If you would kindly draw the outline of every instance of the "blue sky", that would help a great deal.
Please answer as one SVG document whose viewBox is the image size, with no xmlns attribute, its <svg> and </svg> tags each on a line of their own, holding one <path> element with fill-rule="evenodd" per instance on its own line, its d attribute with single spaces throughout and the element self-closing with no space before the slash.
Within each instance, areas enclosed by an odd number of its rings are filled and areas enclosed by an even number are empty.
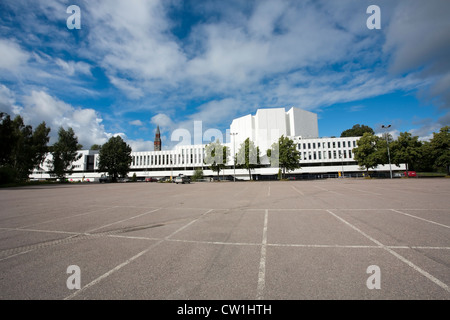
<svg viewBox="0 0 450 320">
<path fill-rule="evenodd" d="M 152 150 L 156 125 L 160 125 L 164 149 L 179 143 L 170 139 L 174 130 L 181 128 L 192 130 L 194 121 L 202 121 L 203 130 L 214 128 L 225 132 L 234 118 L 255 113 L 258 108 L 299 107 L 319 114 L 319 136 L 336 136 L 356 124 L 366 124 L 381 133 L 381 124 L 391 124 L 394 137 L 405 130 L 426 140 L 443 126 L 450 123 L 450 2 L 443 0 L 427 1 L 415 0 L 395 1 L 333 0 L 313 1 L 223 0 L 219 1 L 141 0 L 76 1 L 52 0 L 39 1 L 1 0 L 0 5 L 0 111 L 22 115 L 27 123 L 37 125 L 44 120 L 51 128 L 52 143 L 60 126 L 73 128 L 82 144 L 88 149 L 94 143 L 101 144 L 114 135 L 121 135 L 135 151 Z M 377 4 L 381 10 L 381 29 L 369 30 L 366 25 L 368 5 Z M 69 5 L 80 6 L 81 29 L 68 30 L 66 23 L 70 15 L 66 11 Z"/>
</svg>

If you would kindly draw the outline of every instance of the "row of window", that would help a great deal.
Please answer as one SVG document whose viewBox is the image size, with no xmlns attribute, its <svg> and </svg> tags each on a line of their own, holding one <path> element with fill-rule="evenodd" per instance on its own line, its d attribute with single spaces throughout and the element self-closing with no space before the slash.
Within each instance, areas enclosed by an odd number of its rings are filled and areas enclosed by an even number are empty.
<svg viewBox="0 0 450 320">
<path fill-rule="evenodd" d="M 201 164 L 203 160 L 202 154 L 198 153 L 191 153 L 185 155 L 183 150 L 182 154 L 166 154 L 152 155 L 132 156 L 132 166 L 147 166 L 170 165 L 198 164 Z"/>
<path fill-rule="evenodd" d="M 314 160 L 341 159 L 352 159 L 352 151 L 350 150 L 337 151 L 335 150 L 332 151 L 330 150 L 326 151 L 316 151 L 300 152 L 300 160 Z"/>
<path fill-rule="evenodd" d="M 331 149 L 332 148 L 341 148 L 342 144 L 342 148 L 351 147 L 355 148 L 357 146 L 355 140 L 353 141 L 340 141 L 326 142 L 298 143 L 298 148 L 299 150 L 303 149 L 304 150 L 308 149 L 325 148 Z"/>
</svg>

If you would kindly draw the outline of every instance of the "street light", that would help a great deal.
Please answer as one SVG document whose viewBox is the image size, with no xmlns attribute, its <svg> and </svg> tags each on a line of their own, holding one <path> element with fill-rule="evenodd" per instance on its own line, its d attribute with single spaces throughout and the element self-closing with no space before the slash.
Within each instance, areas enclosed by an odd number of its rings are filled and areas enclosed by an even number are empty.
<svg viewBox="0 0 450 320">
<path fill-rule="evenodd" d="M 233 162 L 234 172 L 234 182 L 236 181 L 235 172 L 236 157 L 235 142 L 235 137 L 233 137 L 233 144 L 234 148 L 233 146 L 234 156 Z M 230 133 L 230 135 L 235 136 L 239 133 Z"/>
<path fill-rule="evenodd" d="M 341 160 L 342 170 L 341 174 L 342 172 L 342 178 L 345 178 L 344 171 L 343 156 L 342 152 L 340 150 L 339 152 L 339 157 Z"/>
<path fill-rule="evenodd" d="M 387 129 L 391 127 L 391 125 L 387 125 L 387 126 L 384 125 L 380 126 L 384 129 L 386 129 L 386 134 L 385 136 L 387 144 L 387 148 L 389 164 L 390 172 L 390 176 L 391 180 L 393 178 L 392 173 L 391 163 L 390 154 L 389 145 Z"/>
</svg>

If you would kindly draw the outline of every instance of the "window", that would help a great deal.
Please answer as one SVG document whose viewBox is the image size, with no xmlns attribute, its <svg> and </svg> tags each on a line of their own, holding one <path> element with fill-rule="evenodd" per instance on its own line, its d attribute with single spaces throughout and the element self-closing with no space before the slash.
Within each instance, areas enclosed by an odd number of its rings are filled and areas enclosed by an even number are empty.
<svg viewBox="0 0 450 320">
<path fill-rule="evenodd" d="M 343 144 L 343 148 L 347 147 L 346 146 L 346 142 L 344 141 L 341 143 Z"/>
<path fill-rule="evenodd" d="M 329 141 L 328 144 L 328 148 L 331 148 L 330 143 Z"/>
<path fill-rule="evenodd" d="M 340 148 L 340 141 L 338 141 L 337 144 L 338 148 Z"/>
<path fill-rule="evenodd" d="M 336 144 L 337 143 L 333 142 L 333 148 L 336 148 Z"/>
<path fill-rule="evenodd" d="M 320 151 L 318 151 L 318 159 L 321 160 L 321 156 L 322 152 Z"/>
<path fill-rule="evenodd" d="M 308 149 L 311 149 L 311 143 L 308 143 Z"/>
<path fill-rule="evenodd" d="M 317 144 L 313 143 L 313 149 L 317 148 L 316 147 L 316 145 Z"/>
</svg>

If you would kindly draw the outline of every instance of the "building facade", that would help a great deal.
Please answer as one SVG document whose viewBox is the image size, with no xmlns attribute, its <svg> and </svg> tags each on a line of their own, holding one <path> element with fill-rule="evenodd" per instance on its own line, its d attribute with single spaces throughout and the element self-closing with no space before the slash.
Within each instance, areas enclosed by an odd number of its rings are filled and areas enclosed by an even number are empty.
<svg viewBox="0 0 450 320">
<path fill-rule="evenodd" d="M 224 176 L 236 175 L 237 179 L 248 179 L 248 170 L 235 168 L 233 160 L 242 143 L 249 137 L 259 147 L 261 155 L 261 166 L 251 172 L 258 180 L 276 176 L 279 168 L 270 166 L 266 151 L 283 135 L 293 140 L 300 155 L 300 164 L 301 168 L 289 173 L 299 178 L 315 176 L 319 177 L 360 176 L 365 172 L 358 165 L 354 159 L 353 150 L 357 145 L 358 137 L 332 138 L 319 138 L 318 130 L 317 115 L 311 112 L 292 107 L 287 113 L 283 107 L 274 109 L 258 109 L 255 115 L 249 115 L 235 119 L 231 123 L 229 132 L 230 136 L 229 142 L 223 144 L 231 150 L 226 167 L 220 174 Z M 205 153 L 205 144 L 188 145 L 178 145 L 171 150 L 161 150 L 161 139 L 158 125 L 155 136 L 154 151 L 131 152 L 132 162 L 130 168 L 129 176 L 135 174 L 140 179 L 147 177 L 172 177 L 182 174 L 192 176 L 196 168 L 202 168 L 205 176 L 216 176 L 204 163 Z M 92 181 L 98 180 L 103 173 L 98 171 L 98 151 L 88 150 L 81 150 L 82 157 L 74 163 L 74 173 L 67 179 L 78 180 L 88 179 Z M 38 179 L 50 179 L 48 161 L 44 161 L 41 167 L 34 171 L 31 178 Z M 377 166 L 376 171 L 389 171 L 389 165 Z M 392 170 L 404 170 L 404 165 L 398 167 L 393 165 Z M 52 156 L 48 155 L 47 160 Z"/>
</svg>

